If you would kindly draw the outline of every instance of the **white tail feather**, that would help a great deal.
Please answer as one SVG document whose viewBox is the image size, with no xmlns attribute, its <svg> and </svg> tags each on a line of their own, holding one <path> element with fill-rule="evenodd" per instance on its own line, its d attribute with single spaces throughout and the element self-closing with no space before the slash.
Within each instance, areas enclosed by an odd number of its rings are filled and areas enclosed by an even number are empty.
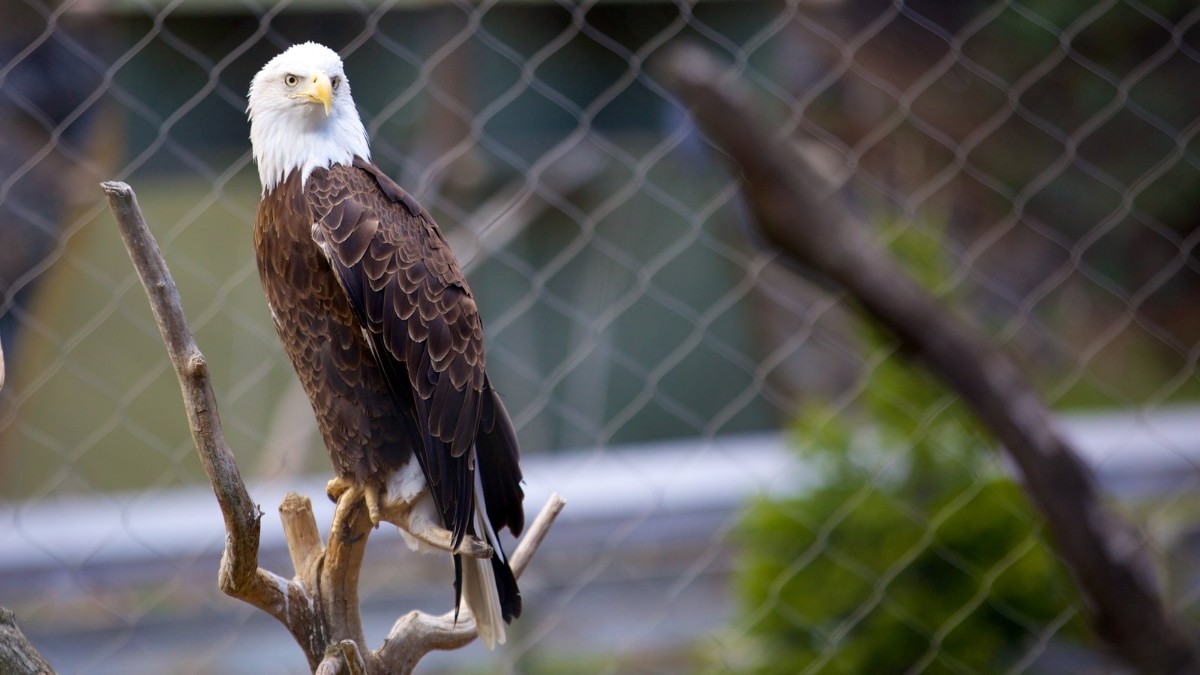
<svg viewBox="0 0 1200 675">
<path fill-rule="evenodd" d="M 490 559 L 463 557 L 463 602 L 471 611 L 475 619 L 478 635 L 486 647 L 491 650 L 498 644 L 506 643 L 506 631 L 494 572 Z M 483 536 L 495 550 L 497 556 L 502 556 L 497 537 L 488 520 L 478 465 L 476 465 L 474 486 L 475 494 L 475 531 Z"/>
<path fill-rule="evenodd" d="M 478 635 L 486 647 L 491 650 L 498 644 L 504 644 L 506 640 L 505 626 L 499 601 L 495 578 L 490 559 L 463 558 L 463 602 L 471 611 L 475 619 Z"/>
</svg>

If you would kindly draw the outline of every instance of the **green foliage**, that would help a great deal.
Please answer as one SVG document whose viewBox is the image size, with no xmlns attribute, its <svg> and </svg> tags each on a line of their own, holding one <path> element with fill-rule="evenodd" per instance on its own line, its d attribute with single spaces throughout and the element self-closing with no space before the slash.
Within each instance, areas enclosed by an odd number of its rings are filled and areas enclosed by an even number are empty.
<svg viewBox="0 0 1200 675">
<path fill-rule="evenodd" d="M 841 422 L 810 413 L 801 424 L 803 454 L 824 474 L 824 485 L 799 497 L 759 503 L 750 510 L 740 530 L 744 556 L 737 583 L 754 646 L 751 670 L 757 672 L 902 673 L 921 663 L 923 673 L 992 672 L 1014 659 L 1048 627 L 1066 620 L 1057 637 L 1081 637 L 1070 580 L 1038 537 L 1037 520 L 1017 485 L 987 468 L 984 438 L 957 405 L 940 399 L 920 374 L 890 358 L 879 366 L 865 400 L 879 433 L 866 441 Z M 897 448 L 894 453 L 866 448 Z"/>
<path fill-rule="evenodd" d="M 758 505 L 746 521 L 747 563 L 741 577 L 741 590 L 747 609 L 770 608 L 750 627 L 759 642 L 759 657 L 753 671 L 791 673 L 808 668 L 827 673 L 901 673 L 922 662 L 928 665 L 922 672 L 990 672 L 1020 654 L 1022 645 L 1036 638 L 1036 631 L 1072 615 L 1070 588 L 1066 578 L 1029 529 L 1029 514 L 1017 489 L 1010 482 L 993 480 L 955 495 L 945 493 L 924 512 L 884 491 L 841 484 L 822 489 L 807 498 Z M 1080 626 L 1074 621 L 1058 634 L 1078 635 Z"/>
<path fill-rule="evenodd" d="M 990 440 L 966 410 L 922 369 L 899 358 L 880 336 L 874 336 L 875 353 L 866 359 L 871 370 L 855 411 L 810 409 L 800 416 L 794 443 L 808 466 L 819 472 L 820 486 L 793 497 L 755 504 L 739 527 L 743 555 L 736 583 L 744 611 L 737 624 L 748 632 L 750 647 L 737 666 L 759 673 L 929 673 L 1002 672 L 1048 631 L 1060 639 L 1082 639 L 1085 632 L 1070 579 L 1039 537 L 1039 519 L 1015 484 L 997 470 Z M 899 258 L 927 273 L 938 268 L 937 242 L 903 233 L 890 240 Z M 851 426 L 855 412 L 870 423 Z"/>
</svg>

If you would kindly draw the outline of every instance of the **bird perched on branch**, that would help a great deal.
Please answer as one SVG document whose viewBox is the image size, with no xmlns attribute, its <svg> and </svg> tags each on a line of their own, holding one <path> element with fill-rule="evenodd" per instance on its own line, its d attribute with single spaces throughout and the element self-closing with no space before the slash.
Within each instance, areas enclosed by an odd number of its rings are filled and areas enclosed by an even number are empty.
<svg viewBox="0 0 1200 675">
<path fill-rule="evenodd" d="M 474 614 L 480 637 L 489 648 L 505 641 L 505 624 L 521 614 L 521 596 L 496 534 L 505 527 L 518 536 L 524 525 L 518 443 L 509 416 L 486 374 L 482 327 L 473 295 L 453 254 L 430 214 L 371 162 L 367 135 L 355 106 L 341 58 L 329 48 L 311 42 L 293 46 L 269 61 L 254 78 L 249 91 L 250 136 L 263 190 L 253 231 L 258 267 L 276 329 L 310 400 L 337 477 L 329 483 L 330 497 L 339 501 L 364 499 L 373 525 L 384 519 L 400 527 L 413 547 L 433 547 L 454 552 L 456 609 L 462 601 Z"/>
</svg>

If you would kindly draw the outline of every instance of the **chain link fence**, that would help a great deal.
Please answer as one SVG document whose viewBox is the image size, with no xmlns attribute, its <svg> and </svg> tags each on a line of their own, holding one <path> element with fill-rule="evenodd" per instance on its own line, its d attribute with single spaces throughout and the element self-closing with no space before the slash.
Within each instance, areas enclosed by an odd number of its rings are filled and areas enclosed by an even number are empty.
<svg viewBox="0 0 1200 675">
<path fill-rule="evenodd" d="M 0 37 L 0 333 L 9 363 L 0 420 L 0 598 L 60 672 L 305 672 L 305 662 L 282 629 L 217 591 L 214 574 L 224 535 L 187 432 L 176 382 L 97 183 L 112 178 L 131 183 L 168 260 L 214 378 L 226 432 L 255 498 L 268 513 L 288 488 L 319 498 L 330 470 L 306 402 L 276 341 L 258 282 L 249 241 L 259 189 L 249 150 L 244 94 L 256 69 L 287 45 L 312 38 L 341 51 L 378 162 L 433 213 L 465 266 L 487 328 L 489 369 L 521 436 L 531 501 L 557 489 L 569 505 L 523 584 L 526 611 L 505 648 L 431 655 L 427 669 L 533 672 L 1121 672 L 1106 655 L 1068 578 L 1043 543 L 1040 519 L 1004 477 L 1011 473 L 950 395 L 923 377 L 824 280 L 784 266 L 757 245 L 736 181 L 655 73 L 655 59 L 674 43 L 695 43 L 733 65 L 765 119 L 802 152 L 925 285 L 1016 355 L 1123 510 L 1146 530 L 1173 613 L 1197 612 L 1196 462 L 1200 455 L 1200 147 L 1200 9 L 1187 0 L 895 2 L 852 0 L 769 2 L 536 2 L 158 0 L 5 0 Z M 369 549 L 362 594 L 369 639 L 410 608 L 443 611 L 450 585 L 443 561 L 408 553 L 393 533 L 382 533 Z M 287 568 L 277 524 L 264 518 L 264 564 Z"/>
</svg>

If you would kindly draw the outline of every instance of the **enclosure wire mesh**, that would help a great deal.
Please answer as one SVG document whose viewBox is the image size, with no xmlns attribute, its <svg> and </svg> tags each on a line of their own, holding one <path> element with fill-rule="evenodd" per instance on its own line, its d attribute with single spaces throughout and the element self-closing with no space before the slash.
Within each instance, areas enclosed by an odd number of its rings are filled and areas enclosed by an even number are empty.
<svg viewBox="0 0 1200 675">
<path fill-rule="evenodd" d="M 749 91 L 775 138 L 813 162 L 852 211 L 936 294 L 1017 357 L 1047 402 L 1059 410 L 1097 409 L 1080 427 L 1103 440 L 1117 417 L 1126 441 L 1086 455 L 1105 485 L 1120 491 L 1161 565 L 1173 611 L 1195 611 L 1191 513 L 1196 485 L 1191 449 L 1171 429 L 1195 430 L 1200 324 L 1200 160 L 1195 143 L 1200 124 L 1200 9 L 1185 1 L 819 2 L 476 3 L 179 1 L 100 4 L 15 0 L 0 36 L 0 220 L 8 378 L 0 426 L 1 564 L 9 551 L 0 597 L 63 672 L 256 672 L 305 667 L 283 631 L 218 592 L 213 581 L 221 529 L 194 529 L 184 512 L 169 542 L 142 533 L 144 512 L 173 517 L 204 484 L 157 331 L 96 182 L 114 178 L 132 183 L 178 282 L 189 319 L 212 366 L 223 423 L 252 486 L 320 485 L 329 468 L 267 317 L 249 244 L 259 186 L 247 139 L 245 92 L 253 72 L 287 44 L 314 38 L 341 52 L 379 164 L 433 212 L 464 265 L 486 322 L 489 367 L 531 459 L 571 486 L 619 475 L 576 519 L 568 512 L 524 585 L 527 611 L 499 652 L 439 655 L 430 666 L 526 670 L 854 672 L 854 650 L 884 622 L 917 648 L 898 672 L 1067 672 L 1104 662 L 1077 598 L 1033 610 L 997 592 L 1045 546 L 1040 519 L 1014 500 L 995 507 L 1021 522 L 1010 548 L 983 567 L 947 545 L 945 534 L 1008 468 L 996 453 L 959 452 L 941 431 L 956 402 L 949 392 L 913 395 L 888 378 L 903 357 L 892 340 L 872 334 L 839 290 L 779 261 L 755 236 L 736 173 L 693 127 L 656 69 L 656 59 L 677 43 L 696 43 L 720 57 Z M 382 534 L 363 580 L 367 611 L 395 619 L 417 601 L 444 609 L 448 587 L 434 562 L 409 556 Z M 929 446 L 936 461 L 972 477 L 935 504 L 911 503 L 894 484 Z M 970 585 L 953 603 L 924 615 L 905 581 L 929 564 Z M 954 644 L 988 615 L 1008 627 L 996 659 L 981 667 Z M 751 492 L 766 490 L 795 509 L 776 533 L 746 524 Z M 882 500 L 907 533 L 876 561 L 854 542 L 884 536 L 865 514 Z M 762 580 L 751 538 L 802 541 L 786 563 Z M 849 593 L 851 604 L 826 610 L 792 602 L 795 585 L 815 582 Z M 712 468 L 748 490 L 730 504 L 683 478 Z M 781 483 L 749 468 L 748 447 L 766 438 L 777 472 L 810 471 Z M 859 430 L 842 457 L 813 450 L 844 426 Z M 870 432 L 880 408 L 902 421 L 900 437 Z M 116 514 L 84 533 L 63 526 L 86 511 Z M 813 491 L 842 497 L 817 517 L 803 499 Z M 769 640 L 789 633 L 805 647 L 787 652 Z M 840 494 L 813 485 L 848 479 Z"/>
</svg>

